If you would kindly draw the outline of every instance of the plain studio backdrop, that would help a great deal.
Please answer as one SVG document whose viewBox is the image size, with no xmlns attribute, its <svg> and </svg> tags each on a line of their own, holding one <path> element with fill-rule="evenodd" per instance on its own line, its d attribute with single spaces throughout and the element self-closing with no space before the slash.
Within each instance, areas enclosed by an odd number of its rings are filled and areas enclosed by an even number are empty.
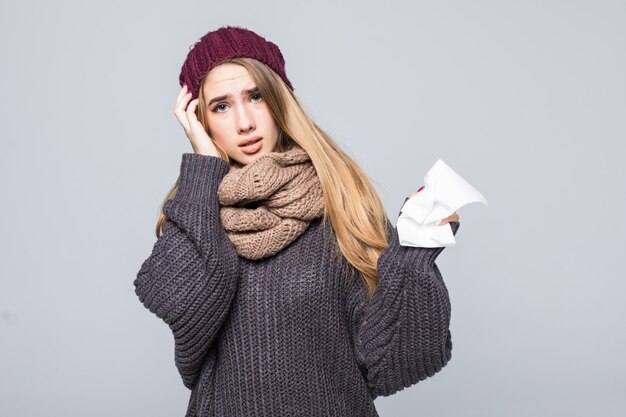
<svg viewBox="0 0 626 417">
<path fill-rule="evenodd" d="M 419 188 L 428 169 L 440 158 L 483 193 L 490 205 L 471 204 L 461 208 L 457 245 L 445 249 L 438 259 L 452 301 L 453 360 L 438 374 L 392 396 L 375 400 L 380 416 L 626 416 L 626 359 L 624 255 L 625 246 L 626 10 L 625 1 L 448 1 L 430 2 L 111 1 L 3 2 L 0 11 L 1 174 L 0 351 L 0 417 L 183 416 L 189 396 L 174 366 L 173 338 L 167 325 L 143 307 L 134 293 L 133 280 L 156 240 L 154 229 L 161 203 L 178 176 L 182 153 L 193 150 L 173 114 L 180 68 L 191 45 L 208 31 L 227 24 L 247 27 L 279 45 L 285 57 L 287 73 L 298 95 L 312 115 L 363 168 L 375 184 L 394 224 L 405 196 Z"/>
</svg>

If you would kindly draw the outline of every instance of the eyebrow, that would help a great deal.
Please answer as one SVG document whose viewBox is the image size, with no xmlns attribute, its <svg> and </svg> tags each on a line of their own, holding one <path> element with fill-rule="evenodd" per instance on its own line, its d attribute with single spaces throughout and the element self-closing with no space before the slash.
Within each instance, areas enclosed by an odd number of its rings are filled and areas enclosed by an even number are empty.
<svg viewBox="0 0 626 417">
<path fill-rule="evenodd" d="M 207 105 L 208 106 L 209 106 L 215 102 L 219 101 L 224 100 L 231 97 L 231 96 L 232 95 L 228 94 L 220 96 L 212 98 Z M 255 86 L 251 88 L 243 91 L 243 93 L 248 94 L 250 94 L 258 92 L 258 88 L 259 87 Z"/>
</svg>

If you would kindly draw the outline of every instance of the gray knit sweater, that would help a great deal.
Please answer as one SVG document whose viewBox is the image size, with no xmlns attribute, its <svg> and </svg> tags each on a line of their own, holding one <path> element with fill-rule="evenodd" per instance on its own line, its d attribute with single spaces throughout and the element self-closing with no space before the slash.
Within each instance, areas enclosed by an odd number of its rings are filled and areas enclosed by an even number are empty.
<svg viewBox="0 0 626 417">
<path fill-rule="evenodd" d="M 318 218 L 296 240 L 272 257 L 255 261 L 239 257 L 220 222 L 217 189 L 229 166 L 225 160 L 186 152 L 182 157 L 179 188 L 174 198 L 164 204 L 164 234 L 155 242 L 150 256 L 143 263 L 134 282 L 135 291 L 143 305 L 167 324 L 173 333 L 175 344 L 175 363 L 185 386 L 191 390 L 186 416 L 211 417 L 378 416 L 373 401 L 377 396 L 388 396 L 436 373 L 450 360 L 452 347 L 449 330 L 450 306 L 447 289 L 434 260 L 444 248 L 417 248 L 400 246 L 395 228 L 388 222 L 390 245 L 381 255 L 377 265 L 379 286 L 368 306 L 365 283 L 339 254 L 333 231 Z M 455 235 L 460 223 L 451 222 Z"/>
</svg>

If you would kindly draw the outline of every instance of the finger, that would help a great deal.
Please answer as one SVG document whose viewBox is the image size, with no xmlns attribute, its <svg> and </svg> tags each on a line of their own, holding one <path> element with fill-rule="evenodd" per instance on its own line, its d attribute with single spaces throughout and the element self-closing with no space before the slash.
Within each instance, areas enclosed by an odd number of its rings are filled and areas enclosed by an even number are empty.
<svg viewBox="0 0 626 417">
<path fill-rule="evenodd" d="M 459 217 L 458 214 L 455 213 L 451 215 L 439 221 L 438 225 L 441 225 L 449 223 L 449 222 L 458 221 Z"/>
<path fill-rule="evenodd" d="M 184 111 L 185 108 L 192 96 L 191 92 L 187 92 L 181 96 L 178 97 L 176 102 L 176 106 L 182 106 Z"/>
<path fill-rule="evenodd" d="M 191 94 L 184 94 L 177 102 L 175 106 L 174 113 L 177 118 L 182 126 L 188 131 L 190 126 L 187 117 L 185 113 L 185 109 L 191 97 Z"/>
<path fill-rule="evenodd" d="M 443 225 L 447 223 L 451 220 L 451 216 L 449 216 L 445 218 L 440 220 L 439 223 L 439 225 Z"/>
<path fill-rule="evenodd" d="M 192 128 L 196 125 L 200 123 L 196 115 L 196 109 L 199 103 L 199 98 L 195 98 L 197 99 L 192 100 L 189 104 L 186 111 L 186 115 L 190 128 Z"/>
<path fill-rule="evenodd" d="M 186 114 L 182 106 L 177 106 L 175 109 L 174 113 L 177 119 L 183 128 L 189 133 L 190 127 Z"/>
<path fill-rule="evenodd" d="M 181 98 L 188 93 L 188 88 L 186 84 L 186 82 L 181 88 L 178 94 L 176 102 L 180 101 Z"/>
<path fill-rule="evenodd" d="M 196 108 L 198 104 L 199 100 L 198 98 L 195 99 L 190 101 L 187 107 L 186 112 L 188 120 L 191 123 L 197 120 L 195 113 Z"/>
</svg>

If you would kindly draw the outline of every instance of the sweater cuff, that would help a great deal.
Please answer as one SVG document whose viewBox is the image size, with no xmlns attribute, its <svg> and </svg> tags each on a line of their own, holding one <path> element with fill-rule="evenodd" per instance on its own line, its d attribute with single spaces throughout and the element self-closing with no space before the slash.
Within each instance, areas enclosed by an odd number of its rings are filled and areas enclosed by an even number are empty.
<svg viewBox="0 0 626 417">
<path fill-rule="evenodd" d="M 223 178 L 229 170 L 229 166 L 227 162 L 221 158 L 214 156 L 191 153 L 183 153 L 180 168 L 179 186 L 174 199 L 203 205 L 208 203 L 217 190 Z"/>
</svg>

